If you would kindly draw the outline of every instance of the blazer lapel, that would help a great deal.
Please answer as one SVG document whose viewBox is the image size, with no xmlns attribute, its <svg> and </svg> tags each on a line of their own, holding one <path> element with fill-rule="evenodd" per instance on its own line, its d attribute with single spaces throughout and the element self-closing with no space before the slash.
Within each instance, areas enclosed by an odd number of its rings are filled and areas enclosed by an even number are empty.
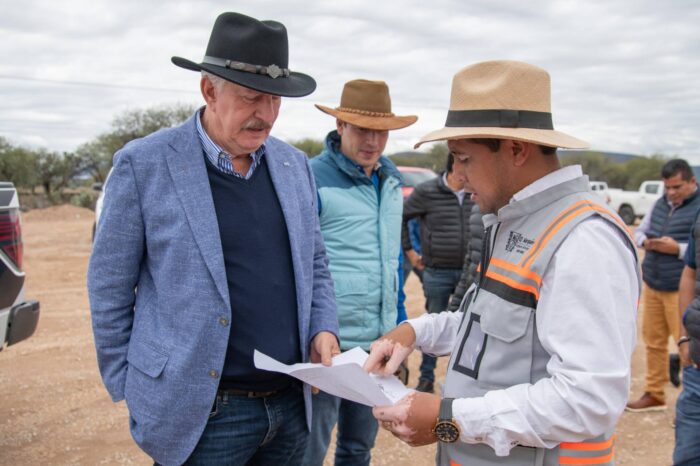
<svg viewBox="0 0 700 466">
<path fill-rule="evenodd" d="M 218 224 L 202 149 L 196 129 L 195 122 L 196 115 L 182 126 L 179 139 L 174 140 L 171 144 L 171 150 L 166 156 L 168 167 L 178 196 L 199 249 L 220 294 L 230 309 L 230 301 Z"/>
<path fill-rule="evenodd" d="M 283 151 L 273 151 L 268 144 L 266 155 L 270 176 L 282 209 L 286 224 L 290 241 L 290 245 L 294 262 L 300 259 L 300 246 L 298 240 L 298 236 L 301 230 L 299 211 L 299 202 L 296 190 L 293 186 L 302 181 L 298 179 L 298 174 L 295 169 L 295 162 L 291 157 L 287 157 Z"/>
</svg>

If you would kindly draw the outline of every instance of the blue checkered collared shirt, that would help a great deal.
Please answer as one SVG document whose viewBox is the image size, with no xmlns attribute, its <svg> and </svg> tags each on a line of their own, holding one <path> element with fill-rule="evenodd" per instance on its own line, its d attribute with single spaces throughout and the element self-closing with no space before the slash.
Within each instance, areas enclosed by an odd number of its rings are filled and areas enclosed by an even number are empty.
<svg viewBox="0 0 700 466">
<path fill-rule="evenodd" d="M 265 153 L 265 144 L 261 145 L 255 152 L 251 153 L 252 163 L 248 171 L 244 176 L 234 170 L 231 160 L 230 155 L 228 154 L 209 137 L 202 125 L 201 120 L 201 111 L 197 111 L 196 126 L 198 133 L 205 155 L 212 165 L 218 168 L 221 172 L 248 180 L 250 178 L 259 164 L 261 159 Z"/>
</svg>

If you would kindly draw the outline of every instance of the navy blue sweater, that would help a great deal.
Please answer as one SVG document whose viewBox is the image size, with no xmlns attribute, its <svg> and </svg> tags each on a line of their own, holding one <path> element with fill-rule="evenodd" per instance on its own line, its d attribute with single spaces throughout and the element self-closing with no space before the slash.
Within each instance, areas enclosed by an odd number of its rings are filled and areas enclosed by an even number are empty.
<svg viewBox="0 0 700 466">
<path fill-rule="evenodd" d="M 292 379 L 283 374 L 258 370 L 253 365 L 253 350 L 257 349 L 286 364 L 301 362 L 301 357 L 297 316 L 297 302 L 293 266 L 286 222 L 264 158 L 249 180 L 221 173 L 207 161 L 207 167 L 220 233 L 231 305 L 231 328 L 227 352 L 220 387 L 260 391 L 274 390 L 288 386 Z"/>
</svg>

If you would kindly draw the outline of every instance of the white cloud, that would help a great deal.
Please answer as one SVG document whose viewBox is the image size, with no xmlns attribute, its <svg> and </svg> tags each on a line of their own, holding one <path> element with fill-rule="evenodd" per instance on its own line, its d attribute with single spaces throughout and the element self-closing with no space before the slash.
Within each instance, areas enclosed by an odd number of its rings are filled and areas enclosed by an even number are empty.
<svg viewBox="0 0 700 466">
<path fill-rule="evenodd" d="M 288 27 L 290 43 L 290 68 L 313 75 L 319 84 L 316 93 L 302 99 L 286 99 L 273 134 L 286 139 L 321 138 L 333 127 L 333 120 L 312 107 L 313 102 L 336 106 L 344 81 L 355 78 L 384 79 L 389 83 L 396 114 L 419 114 L 418 124 L 392 134 L 388 152 L 410 149 L 419 136 L 444 124 L 452 75 L 466 64 L 489 59 L 520 59 L 546 68 L 552 75 L 554 121 L 557 128 L 589 141 L 595 149 L 648 154 L 660 152 L 685 157 L 700 164 L 700 90 L 697 85 L 700 67 L 700 5 L 692 0 L 671 0 L 661 3 L 648 0 L 575 1 L 458 0 L 321 2 L 258 0 L 237 6 L 217 1 L 182 2 L 75 0 L 69 2 L 1 0 L 0 33 L 4 39 L 0 45 L 0 135 L 13 142 L 69 151 L 108 129 L 113 117 L 124 110 L 171 102 L 200 103 L 197 74 L 171 65 L 170 56 L 177 55 L 197 61 L 202 57 L 214 19 L 225 7 L 262 19 L 277 19 Z M 130 86 L 140 89 L 63 84 L 9 78 L 16 77 Z"/>
</svg>

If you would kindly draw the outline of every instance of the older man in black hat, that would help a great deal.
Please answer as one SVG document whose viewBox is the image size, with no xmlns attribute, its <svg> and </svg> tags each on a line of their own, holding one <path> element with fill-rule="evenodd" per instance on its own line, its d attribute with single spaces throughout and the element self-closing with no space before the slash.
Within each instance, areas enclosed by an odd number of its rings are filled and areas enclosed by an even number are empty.
<svg viewBox="0 0 700 466">
<path fill-rule="evenodd" d="M 316 89 L 312 77 L 288 70 L 287 30 L 277 21 L 259 21 L 236 13 L 223 13 L 216 21 L 204 59 L 199 64 L 174 56 L 175 65 L 202 72 L 200 87 L 206 104 L 181 126 L 159 132 L 129 144 L 116 154 L 87 276 L 98 361 L 104 382 L 113 400 L 127 399 L 132 435 L 141 448 L 159 464 L 298 464 L 304 452 L 311 415 L 310 391 L 286 375 L 258 370 L 253 363 L 254 348 L 288 364 L 310 360 L 327 364 L 338 351 L 338 328 L 334 296 L 316 209 L 316 188 L 305 154 L 268 135 L 279 113 L 281 96 L 304 96 Z"/>
</svg>

